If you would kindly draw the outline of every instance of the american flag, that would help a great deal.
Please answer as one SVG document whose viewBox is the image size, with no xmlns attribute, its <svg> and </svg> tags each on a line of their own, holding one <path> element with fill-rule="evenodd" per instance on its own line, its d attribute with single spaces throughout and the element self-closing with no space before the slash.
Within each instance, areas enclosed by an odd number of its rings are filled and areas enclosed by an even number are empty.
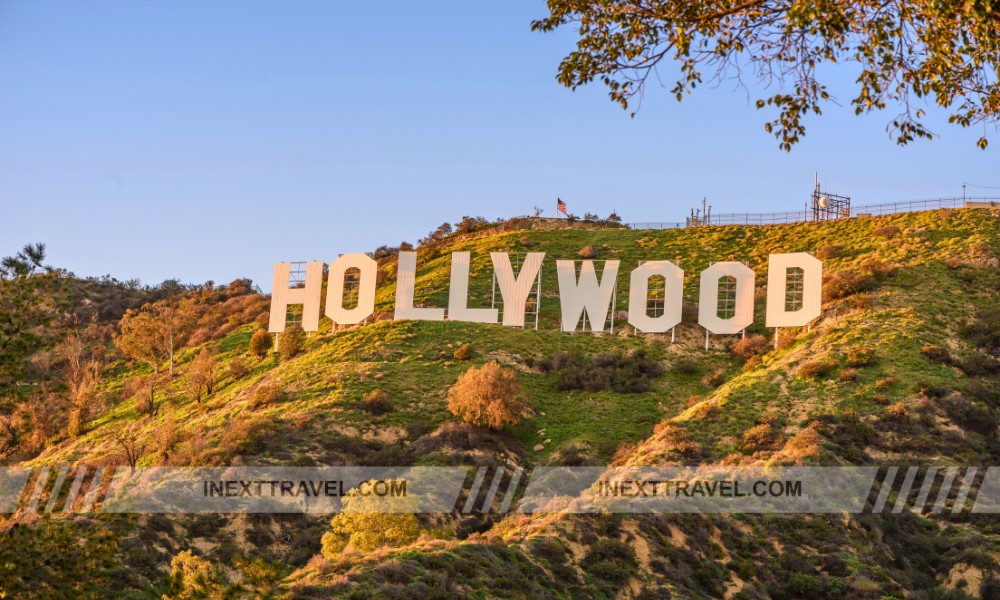
<svg viewBox="0 0 1000 600">
<path fill-rule="evenodd" d="M 562 212 L 563 214 L 568 216 L 567 207 L 566 203 L 560 199 L 558 197 L 557 200 L 557 211 Z"/>
</svg>

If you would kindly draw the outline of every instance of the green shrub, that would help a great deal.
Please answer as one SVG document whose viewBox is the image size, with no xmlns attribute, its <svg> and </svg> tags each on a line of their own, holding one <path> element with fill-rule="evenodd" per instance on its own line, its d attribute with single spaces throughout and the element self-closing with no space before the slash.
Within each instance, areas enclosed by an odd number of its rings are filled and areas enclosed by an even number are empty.
<svg viewBox="0 0 1000 600">
<path fill-rule="evenodd" d="M 579 390 L 590 391 L 613 390 L 619 393 L 642 393 L 652 388 L 652 380 L 663 373 L 663 366 L 657 361 L 650 359 L 642 349 L 627 353 L 601 353 L 591 356 L 586 356 L 577 351 L 567 352 L 558 352 L 539 361 L 538 366 L 544 372 L 557 375 L 557 387 L 561 390 Z"/>
<path fill-rule="evenodd" d="M 280 333 L 278 339 L 278 352 L 283 360 L 287 360 L 295 356 L 301 351 L 305 341 L 305 333 L 299 324 L 293 324 L 286 327 L 284 332 Z"/>
<path fill-rule="evenodd" d="M 689 358 L 680 358 L 673 361 L 670 365 L 670 371 L 683 375 L 698 375 L 701 371 L 701 365 L 696 361 Z"/>
<path fill-rule="evenodd" d="M 959 368 L 967 375 L 975 377 L 991 375 L 1000 371 L 1000 361 L 992 357 L 980 352 L 973 352 L 958 361 Z"/>
<path fill-rule="evenodd" d="M 978 347 L 992 354 L 1000 354 L 1000 308 L 987 308 L 979 311 L 974 321 L 960 330 L 961 335 Z"/>
<path fill-rule="evenodd" d="M 615 539 L 600 539 L 592 546 L 580 563 L 586 572 L 596 578 L 615 585 L 620 586 L 629 580 L 637 570 L 638 564 L 635 551 L 632 547 L 625 543 Z"/>
<path fill-rule="evenodd" d="M 362 410 L 374 415 L 380 415 L 392 411 L 393 407 L 386 392 L 378 389 L 374 389 L 366 393 L 361 403 Z"/>
<path fill-rule="evenodd" d="M 271 336 L 265 329 L 260 329 L 255 332 L 251 338 L 249 348 L 249 352 L 260 360 L 264 359 L 272 349 L 273 343 Z"/>
<path fill-rule="evenodd" d="M 180 600 L 194 598 L 204 598 L 221 596 L 224 587 L 217 569 L 212 563 L 193 554 L 192 550 L 186 550 L 174 556 L 171 562 L 171 571 L 167 579 L 166 592 L 162 597 L 166 600 Z"/>
<path fill-rule="evenodd" d="M 858 346 L 854 346 L 847 349 L 845 356 L 846 360 L 846 364 L 850 367 L 859 368 L 870 365 L 874 359 L 874 351 L 870 348 Z"/>
<path fill-rule="evenodd" d="M 923 381 L 917 383 L 917 389 L 920 394 L 927 398 L 936 399 L 942 398 L 948 395 L 951 390 L 946 386 Z"/>
<path fill-rule="evenodd" d="M 822 579 L 815 576 L 802 573 L 793 573 L 790 576 L 786 585 L 786 590 L 795 596 L 804 598 L 815 597 L 821 594 L 825 587 Z"/>
</svg>

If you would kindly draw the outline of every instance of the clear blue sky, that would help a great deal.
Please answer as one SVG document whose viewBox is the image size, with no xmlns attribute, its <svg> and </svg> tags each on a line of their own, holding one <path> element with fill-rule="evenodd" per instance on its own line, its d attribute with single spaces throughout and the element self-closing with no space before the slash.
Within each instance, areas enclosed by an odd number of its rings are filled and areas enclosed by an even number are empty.
<svg viewBox="0 0 1000 600">
<path fill-rule="evenodd" d="M 471 213 L 491 217 L 527 214 L 536 204 L 550 210 L 560 195 L 575 213 L 617 211 L 628 221 L 677 221 L 705 195 L 719 212 L 798 210 L 808 195 L 817 169 L 832 191 L 853 195 L 856 203 L 961 195 L 962 181 L 1000 187 L 1000 135 L 986 153 L 973 146 L 983 131 L 938 127 L 943 139 L 899 149 L 884 132 L 893 112 L 857 119 L 849 109 L 833 109 L 810 122 L 806 139 L 788 155 L 762 129 L 764 115 L 730 85 L 702 90 L 680 104 L 664 89 L 651 87 L 635 120 L 610 102 L 599 85 L 573 93 L 555 83 L 557 62 L 573 45 L 572 32 L 531 33 L 530 21 L 547 13 L 544 2 L 209 2 L 0 0 L 0 254 L 12 253 L 26 242 L 46 241 L 50 262 L 83 275 L 111 275 L 154 283 L 172 276 L 193 282 L 249 276 L 269 289 L 271 265 L 278 260 L 331 260 L 338 254 L 418 238 L 437 225 Z M 849 73 L 835 73 L 847 86 Z"/>
</svg>

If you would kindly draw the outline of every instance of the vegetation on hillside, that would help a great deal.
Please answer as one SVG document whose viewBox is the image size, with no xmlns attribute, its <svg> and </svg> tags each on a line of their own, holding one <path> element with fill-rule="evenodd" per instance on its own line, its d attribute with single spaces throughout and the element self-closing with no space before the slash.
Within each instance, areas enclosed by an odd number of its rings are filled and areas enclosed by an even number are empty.
<svg viewBox="0 0 1000 600">
<path fill-rule="evenodd" d="M 663 231 L 609 229 L 507 232 L 450 239 L 418 250 L 417 303 L 445 307 L 451 250 L 472 252 L 470 306 L 490 306 L 490 250 L 546 252 L 548 259 L 575 257 L 587 245 L 600 257 L 622 260 L 620 289 L 639 260 L 675 259 L 686 272 L 684 321 L 671 336 L 637 334 L 627 325 L 625 297 L 615 308 L 615 334 L 561 333 L 554 269 L 544 269 L 539 328 L 391 320 L 394 272 L 381 274 L 375 322 L 333 332 L 325 318 L 319 334 L 302 336 L 295 351 L 279 355 L 266 332 L 267 301 L 244 282 L 185 289 L 148 305 L 123 309 L 113 327 L 98 319 L 59 324 L 50 340 L 24 333 L 22 355 L 1 373 L 9 384 L 0 413 L 0 448 L 5 465 L 75 465 L 121 466 L 190 465 L 449 465 L 521 467 L 581 464 L 659 465 L 878 464 L 997 465 L 1000 412 L 997 345 L 1000 235 L 995 213 L 961 209 L 773 227 L 718 227 Z M 982 515 L 924 516 L 908 513 L 893 516 L 521 515 L 505 517 L 489 514 L 418 515 L 390 540 L 371 544 L 354 534 L 373 527 L 345 518 L 331 529 L 329 517 L 281 515 L 3 516 L 2 534 L 22 544 L 57 534 L 79 536 L 68 563 L 47 566 L 50 582 L 78 581 L 78 596 L 103 597 L 118 574 L 136 597 L 184 597 L 185 591 L 306 597 L 350 596 L 611 597 L 623 590 L 632 597 L 838 598 L 891 597 L 957 598 L 994 589 L 998 546 L 993 524 Z M 823 251 L 828 285 L 821 318 L 810 327 L 773 331 L 763 328 L 763 289 L 769 252 Z M 713 336 L 706 351 L 694 304 L 698 273 L 714 260 L 746 260 L 757 274 L 756 323 L 742 336 Z M 495 368 L 510 385 L 514 420 L 462 422 L 449 408 L 449 388 L 481 371 Z M 0 592 L 45 598 L 45 588 L 28 580 L 19 557 L 5 557 Z M 58 293 L 38 287 L 50 271 L 41 269 L 26 277 L 4 275 L 0 299 Z M 151 319 L 147 338 L 157 351 L 136 355 L 118 343 L 133 319 Z M 174 374 L 160 318 L 182 315 L 173 326 Z"/>
</svg>

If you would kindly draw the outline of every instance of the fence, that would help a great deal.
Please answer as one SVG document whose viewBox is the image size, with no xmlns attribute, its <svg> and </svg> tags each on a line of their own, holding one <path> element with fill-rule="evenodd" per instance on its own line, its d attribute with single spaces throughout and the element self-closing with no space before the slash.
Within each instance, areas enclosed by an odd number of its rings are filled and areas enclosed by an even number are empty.
<svg viewBox="0 0 1000 600">
<path fill-rule="evenodd" d="M 936 199 L 917 200 L 856 206 L 851 208 L 851 217 L 884 215 L 942 208 L 956 208 L 986 204 L 1000 208 L 1000 198 L 940 198 Z M 743 213 L 713 214 L 692 226 L 755 225 L 788 224 L 811 221 L 808 207 L 800 211 L 773 213 Z M 688 227 L 688 223 L 672 222 L 648 223 L 630 223 L 625 225 L 631 229 L 671 229 Z"/>
</svg>

